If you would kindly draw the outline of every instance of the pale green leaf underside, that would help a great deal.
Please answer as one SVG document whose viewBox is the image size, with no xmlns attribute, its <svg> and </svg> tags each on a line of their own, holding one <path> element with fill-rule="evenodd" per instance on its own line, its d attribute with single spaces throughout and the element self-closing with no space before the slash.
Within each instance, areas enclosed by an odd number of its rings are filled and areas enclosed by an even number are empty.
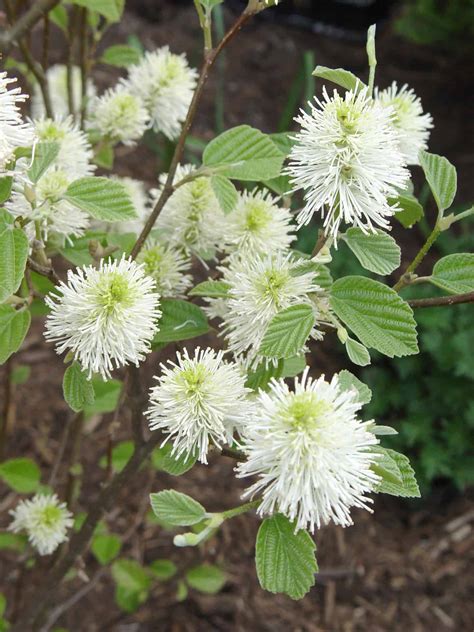
<svg viewBox="0 0 474 632">
<path fill-rule="evenodd" d="M 347 354 L 350 360 L 355 364 L 359 366 L 366 366 L 370 364 L 371 360 L 370 355 L 366 347 L 357 341 L 349 337 L 348 336 L 345 346 Z"/>
<path fill-rule="evenodd" d="M 205 516 L 205 510 L 203 506 L 192 498 L 184 494 L 171 490 L 164 491 L 150 494 L 150 502 L 154 513 L 161 519 L 170 525 L 179 526 L 187 526 L 195 524 L 201 521 Z"/>
<path fill-rule="evenodd" d="M 374 491 L 402 497 L 419 497 L 420 493 L 418 485 L 415 478 L 415 473 L 409 462 L 408 458 L 402 454 L 390 449 L 379 447 L 375 450 L 383 455 L 372 467 L 375 472 L 380 475 L 382 479 L 380 483 Z"/>
<path fill-rule="evenodd" d="M 394 239 L 382 231 L 366 234 L 359 228 L 353 227 L 348 230 L 343 237 L 344 241 L 352 251 L 364 268 L 377 274 L 384 275 L 388 275 L 400 266 L 401 252 L 399 247 Z"/>
<path fill-rule="evenodd" d="M 302 304 L 292 306 L 280 312 L 271 320 L 263 339 L 260 348 L 260 352 L 264 357 L 283 358 L 289 358 L 299 353 L 302 349 L 315 323 L 315 316 L 311 305 Z"/>
<path fill-rule="evenodd" d="M 362 404 L 366 404 L 370 402 L 372 397 L 372 392 L 370 388 L 349 371 L 344 369 L 345 370 L 340 371 L 338 375 L 339 384 L 343 390 L 348 390 L 352 388 L 356 390 L 358 394 L 358 401 Z"/>
<path fill-rule="evenodd" d="M 365 347 L 373 348 L 390 357 L 398 357 L 418 353 L 416 325 L 411 308 L 394 290 L 377 281 L 359 276 L 348 276 L 336 281 L 331 288 L 331 306 L 336 314 L 357 336 Z"/>
<path fill-rule="evenodd" d="M 191 296 L 200 296 L 216 298 L 225 297 L 228 295 L 229 290 L 231 286 L 227 283 L 223 281 L 216 281 L 210 280 L 199 283 L 187 293 Z"/>
<path fill-rule="evenodd" d="M 450 207 L 454 199 L 457 188 L 457 175 L 455 167 L 444 157 L 421 150 L 419 154 L 420 164 L 423 169 L 426 178 L 434 197 L 439 210 L 442 211 Z"/>
<path fill-rule="evenodd" d="M 82 410 L 87 406 L 91 406 L 94 401 L 94 390 L 91 382 L 87 378 L 87 374 L 83 372 L 79 364 L 75 362 L 66 369 L 63 380 L 63 392 L 65 400 L 73 411 L 78 412 Z"/>
<path fill-rule="evenodd" d="M 230 213 L 236 206 L 238 198 L 238 192 L 231 180 L 223 176 L 212 176 L 210 180 L 213 191 L 220 204 L 222 211 L 226 214 Z"/>
<path fill-rule="evenodd" d="M 438 287 L 452 294 L 465 293 L 470 292 L 474 290 L 474 254 L 468 253 L 461 253 L 446 256 L 439 260 L 434 266 L 432 275 L 430 278 L 431 282 Z"/>
<path fill-rule="evenodd" d="M 339 68 L 333 69 L 323 66 L 318 65 L 314 71 L 313 75 L 323 79 L 326 79 L 348 90 L 360 90 L 367 86 L 363 83 L 359 78 L 349 71 Z"/>
<path fill-rule="evenodd" d="M 310 535 L 305 530 L 300 530 L 295 533 L 295 525 L 281 514 L 277 514 L 264 520 L 258 532 L 256 543 L 256 562 L 257 574 L 262 588 L 273 593 L 285 593 L 293 599 L 301 599 L 315 583 L 315 574 L 318 569 L 315 554 L 316 547 Z"/>
<path fill-rule="evenodd" d="M 409 228 L 412 226 L 422 218 L 424 214 L 424 210 L 420 203 L 412 194 L 407 192 L 399 194 L 398 198 L 389 199 L 389 204 L 397 204 L 400 210 L 395 213 L 395 217 L 405 228 Z"/>
</svg>

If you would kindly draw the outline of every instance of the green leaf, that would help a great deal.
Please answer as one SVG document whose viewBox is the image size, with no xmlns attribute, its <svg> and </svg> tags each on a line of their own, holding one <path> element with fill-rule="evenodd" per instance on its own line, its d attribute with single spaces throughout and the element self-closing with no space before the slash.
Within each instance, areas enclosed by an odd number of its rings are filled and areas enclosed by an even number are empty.
<svg viewBox="0 0 474 632">
<path fill-rule="evenodd" d="M 200 283 L 193 288 L 188 292 L 188 295 L 193 296 L 200 296 L 216 298 L 223 298 L 228 296 L 228 292 L 231 286 L 227 283 L 223 281 L 218 281 L 209 280 Z"/>
<path fill-rule="evenodd" d="M 377 281 L 359 276 L 347 276 L 336 281 L 331 288 L 331 306 L 335 313 L 357 336 L 365 347 L 371 347 L 390 357 L 410 355 L 418 353 L 416 325 L 411 308 L 394 290 Z"/>
<path fill-rule="evenodd" d="M 371 401 L 372 395 L 371 389 L 348 370 L 341 370 L 338 375 L 338 380 L 340 385 L 343 390 L 355 389 L 358 393 L 358 401 L 362 404 L 367 404 Z"/>
<path fill-rule="evenodd" d="M 268 135 L 272 141 L 277 147 L 281 153 L 282 153 L 287 157 L 295 143 L 291 132 L 279 132 Z"/>
<path fill-rule="evenodd" d="M 73 411 L 78 412 L 83 410 L 87 406 L 91 406 L 94 401 L 94 390 L 92 384 L 87 378 L 87 374 L 83 371 L 78 363 L 76 361 L 66 369 L 63 380 L 63 392 L 65 400 Z"/>
<path fill-rule="evenodd" d="M 74 4 L 89 9 L 90 11 L 94 11 L 105 17 L 110 22 L 118 22 L 121 18 L 124 8 L 125 0 L 69 0 Z"/>
<path fill-rule="evenodd" d="M 381 453 L 382 457 L 371 467 L 373 471 L 381 476 L 382 480 L 374 491 L 402 497 L 420 497 L 420 493 L 418 485 L 415 478 L 415 474 L 411 466 L 407 457 L 393 450 L 381 447 L 377 447 L 376 451 Z"/>
<path fill-rule="evenodd" d="M 116 558 L 120 551 L 122 544 L 120 539 L 118 536 L 111 534 L 96 534 L 93 539 L 91 549 L 98 562 L 102 565 L 106 565 Z"/>
<path fill-rule="evenodd" d="M 100 241 L 105 237 L 105 233 L 101 232 L 89 232 L 80 237 L 69 237 L 67 242 L 63 247 L 59 249 L 60 254 L 76 266 L 89 265 L 94 261 L 90 253 L 90 245 L 91 241 Z"/>
<path fill-rule="evenodd" d="M 265 519 L 259 529 L 256 542 L 256 562 L 257 574 L 262 588 L 273 593 L 285 593 L 293 599 L 301 599 L 315 583 L 315 574 L 318 568 L 315 556 L 316 547 L 310 535 L 304 530 L 300 530 L 295 533 L 295 525 L 280 513 Z"/>
<path fill-rule="evenodd" d="M 21 310 L 17 311 L 9 305 L 0 305 L 0 364 L 2 364 L 15 352 L 19 349 L 25 337 L 30 325 L 31 316 L 28 310 Z"/>
<path fill-rule="evenodd" d="M 13 177 L 10 176 L 0 177 L 0 205 L 10 198 L 13 180 Z"/>
<path fill-rule="evenodd" d="M 166 559 L 159 559 L 152 562 L 149 566 L 149 568 L 155 578 L 161 581 L 166 581 L 172 578 L 176 574 L 178 569 L 176 565 L 173 561 Z"/>
<path fill-rule="evenodd" d="M 18 290 L 24 275 L 28 254 L 29 246 L 27 237 L 23 230 L 14 227 L 14 221 L 11 215 L 6 211 L 0 208 L 0 302 L 4 301 Z"/>
<path fill-rule="evenodd" d="M 19 385 L 25 383 L 28 379 L 31 373 L 31 367 L 27 365 L 18 365 L 14 367 L 12 372 L 11 379 L 12 384 Z"/>
<path fill-rule="evenodd" d="M 112 142 L 106 142 L 98 148 L 97 146 L 93 159 L 94 163 L 98 166 L 104 169 L 109 170 L 113 169 L 114 160 L 115 156 L 114 149 Z"/>
<path fill-rule="evenodd" d="M 214 565 L 203 564 L 187 571 L 186 576 L 186 580 L 190 587 L 203 593 L 208 594 L 215 594 L 221 590 L 226 581 L 226 576 L 224 572 Z"/>
<path fill-rule="evenodd" d="M 332 277 L 329 269 L 326 265 L 322 264 L 315 264 L 316 282 L 318 286 L 325 290 L 329 289 L 333 282 L 333 278 Z"/>
<path fill-rule="evenodd" d="M 236 206 L 238 198 L 238 193 L 233 183 L 227 177 L 216 175 L 218 176 L 212 176 L 210 180 L 213 191 L 220 204 L 222 211 L 226 214 L 230 213 Z"/>
<path fill-rule="evenodd" d="M 7 602 L 5 596 L 2 594 L 4 593 L 0 593 L 0 617 L 4 617 L 3 616 L 5 612 Z"/>
<path fill-rule="evenodd" d="M 141 54 L 136 48 L 126 45 L 119 44 L 108 47 L 104 52 L 100 60 L 103 63 L 118 67 L 127 67 L 138 63 L 141 58 Z"/>
<path fill-rule="evenodd" d="M 245 386 L 255 391 L 260 389 L 265 390 L 272 378 L 278 379 L 282 376 L 284 361 L 282 360 L 278 360 L 277 364 L 262 362 L 257 366 L 255 370 L 248 373 Z"/>
<path fill-rule="evenodd" d="M 112 564 L 112 577 L 117 584 L 129 592 L 139 593 L 143 591 L 148 591 L 151 583 L 151 578 L 143 567 L 137 562 L 131 559 L 120 558 Z"/>
<path fill-rule="evenodd" d="M 326 79 L 346 89 L 346 90 L 359 91 L 365 87 L 365 85 L 359 78 L 349 71 L 340 68 L 334 69 L 318 65 L 314 71 L 313 75 L 323 79 Z"/>
<path fill-rule="evenodd" d="M 0 532 L 0 550 L 7 549 L 14 550 L 22 553 L 25 549 L 27 544 L 27 536 L 23 534 L 16 534 L 8 532 Z"/>
<path fill-rule="evenodd" d="M 424 215 L 424 209 L 418 200 L 411 194 L 406 192 L 400 194 L 397 198 L 388 199 L 391 206 L 397 204 L 400 210 L 395 213 L 395 217 L 405 228 L 409 228 L 419 221 Z"/>
<path fill-rule="evenodd" d="M 400 266 L 401 254 L 400 248 L 392 237 L 382 231 L 366 234 L 360 228 L 352 227 L 341 237 L 352 251 L 364 268 L 377 274 L 388 275 Z"/>
<path fill-rule="evenodd" d="M 121 610 L 130 614 L 134 612 L 145 602 L 148 597 L 148 590 L 138 591 L 131 591 L 120 585 L 116 585 L 115 594 L 115 601 Z"/>
<path fill-rule="evenodd" d="M 59 152 L 60 146 L 58 142 L 41 142 L 36 145 L 34 155 L 33 163 L 28 172 L 29 179 L 36 184 L 48 169 L 57 157 Z"/>
<path fill-rule="evenodd" d="M 203 165 L 207 167 L 219 168 L 219 175 L 234 179 L 246 181 L 258 181 L 271 179 L 279 176 L 285 156 L 276 146 L 269 137 L 258 130 L 246 125 L 242 125 L 224 132 L 208 144 L 203 153 Z"/>
<path fill-rule="evenodd" d="M 171 443 L 166 443 L 166 444 L 153 450 L 151 457 L 152 464 L 155 469 L 163 471 L 174 476 L 180 476 L 192 468 L 196 462 L 196 457 L 191 455 L 182 455 L 176 458 L 175 456 L 171 454 L 173 447 Z"/>
<path fill-rule="evenodd" d="M 438 287 L 452 294 L 465 293 L 470 292 L 474 290 L 474 254 L 468 253 L 461 253 L 446 256 L 441 259 L 435 264 L 430 281 Z"/>
<path fill-rule="evenodd" d="M 119 398 L 122 387 L 122 383 L 118 380 L 111 380 L 104 382 L 101 378 L 97 377 L 91 380 L 94 391 L 94 402 L 90 405 L 85 407 L 84 411 L 87 417 L 93 414 L 101 414 L 115 411 Z"/>
<path fill-rule="evenodd" d="M 439 210 L 441 212 L 449 208 L 454 200 L 457 188 L 457 175 L 455 167 L 444 157 L 421 150 L 419 154 L 420 164 L 424 172 L 426 178 L 434 197 Z"/>
<path fill-rule="evenodd" d="M 289 358 L 299 353 L 302 349 L 315 323 L 315 316 L 311 305 L 301 304 L 292 306 L 283 310 L 275 316 L 271 320 L 263 338 L 260 348 L 260 352 L 264 357 Z"/>
<path fill-rule="evenodd" d="M 111 462 L 112 468 L 114 472 L 119 472 L 123 470 L 132 456 L 134 452 L 134 446 L 132 441 L 124 441 L 119 443 L 113 448 L 111 458 Z M 106 467 L 107 461 L 105 457 L 102 457 L 100 460 L 101 467 Z"/>
<path fill-rule="evenodd" d="M 192 498 L 186 495 L 173 490 L 166 490 L 164 491 L 150 494 L 150 500 L 153 511 L 157 516 L 173 526 L 186 526 L 196 524 L 202 520 L 205 516 L 205 510 L 203 506 Z"/>
<path fill-rule="evenodd" d="M 209 331 L 209 327 L 205 313 L 197 306 L 184 300 L 172 299 L 163 299 L 160 306 L 162 313 L 159 323 L 159 332 L 154 336 L 153 344 L 184 340 L 190 339 L 204 334 Z"/>
<path fill-rule="evenodd" d="M 370 364 L 371 360 L 370 355 L 366 347 L 357 341 L 349 337 L 348 337 L 345 343 L 345 348 L 348 356 L 351 361 L 355 364 L 359 366 L 366 366 Z"/>
<path fill-rule="evenodd" d="M 304 353 L 284 360 L 282 370 L 281 377 L 286 378 L 290 378 L 295 377 L 301 373 L 305 369 L 306 365 L 306 359 Z"/>
<path fill-rule="evenodd" d="M 5 461 L 0 464 L 0 478 L 15 491 L 19 493 L 30 493 L 36 490 L 40 481 L 40 471 L 35 462 L 28 458 L 16 458 Z"/>
<path fill-rule="evenodd" d="M 137 218 L 136 212 L 134 206 L 125 186 L 121 182 L 103 177 L 86 177 L 77 180 L 71 183 L 65 193 L 65 197 L 70 203 L 88 213 L 96 219 L 109 222 L 120 221 Z"/>
<path fill-rule="evenodd" d="M 48 16 L 51 21 L 62 30 L 67 34 L 68 28 L 68 13 L 65 7 L 59 4 L 48 12 Z"/>
</svg>

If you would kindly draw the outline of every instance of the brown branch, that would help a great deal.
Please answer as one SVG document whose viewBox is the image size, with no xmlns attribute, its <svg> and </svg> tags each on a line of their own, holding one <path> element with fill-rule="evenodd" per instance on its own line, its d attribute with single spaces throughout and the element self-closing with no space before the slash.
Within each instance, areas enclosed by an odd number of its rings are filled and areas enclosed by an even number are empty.
<svg viewBox="0 0 474 632">
<path fill-rule="evenodd" d="M 175 150 L 168 173 L 167 179 L 160 196 L 133 248 L 131 252 L 131 256 L 134 260 L 143 246 L 161 211 L 167 201 L 173 192 L 173 181 L 179 163 L 182 157 L 187 136 L 192 126 L 201 97 L 211 69 L 216 59 L 220 53 L 239 31 L 246 22 L 254 15 L 255 11 L 244 11 L 225 35 L 216 47 L 207 54 L 203 63 L 196 88 L 184 123 Z"/>
<path fill-rule="evenodd" d="M 60 283 L 60 280 L 54 269 L 51 267 L 46 267 L 39 264 L 30 257 L 28 259 L 28 267 L 39 274 L 46 277 L 50 280 L 56 285 Z"/>
<path fill-rule="evenodd" d="M 35 0 L 29 10 L 22 15 L 11 28 L 0 35 L 0 50 L 8 52 L 13 43 L 18 41 L 32 29 L 33 26 L 46 14 L 57 5 L 59 4 L 61 0 Z"/>
<path fill-rule="evenodd" d="M 453 305 L 474 302 L 474 292 L 466 293 L 448 296 L 427 298 L 423 299 L 413 299 L 408 301 L 409 305 L 414 308 L 421 308 Z"/>
<path fill-rule="evenodd" d="M 11 357 L 6 362 L 5 366 L 4 383 L 4 399 L 0 419 L 0 462 L 3 460 L 5 452 L 7 434 L 12 422 L 14 414 L 14 403 L 13 396 L 14 386 L 12 381 L 13 365 L 13 361 Z"/>
<path fill-rule="evenodd" d="M 237 450 L 232 448 L 227 448 L 225 447 L 221 449 L 221 454 L 228 457 L 232 458 L 238 461 L 243 462 L 246 460 L 246 456 L 241 452 Z"/>
</svg>

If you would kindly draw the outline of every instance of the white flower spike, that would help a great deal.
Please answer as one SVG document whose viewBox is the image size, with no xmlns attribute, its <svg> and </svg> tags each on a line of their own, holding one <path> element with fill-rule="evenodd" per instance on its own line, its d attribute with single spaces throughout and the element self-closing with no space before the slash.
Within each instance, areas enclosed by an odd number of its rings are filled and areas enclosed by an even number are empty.
<svg viewBox="0 0 474 632">
<path fill-rule="evenodd" d="M 335 90 L 331 98 L 324 89 L 324 99 L 310 104 L 311 112 L 303 112 L 295 119 L 301 126 L 301 131 L 295 135 L 295 143 L 291 151 L 288 171 L 295 189 L 303 188 L 305 192 L 305 206 L 297 217 L 300 226 L 308 223 L 316 212 L 322 212 L 326 232 L 336 239 L 340 224 L 359 227 L 365 232 L 374 232 L 377 226 L 388 230 L 390 217 L 398 210 L 387 202 L 388 197 L 397 197 L 399 189 L 404 189 L 410 177 L 398 143 L 398 134 L 392 123 L 393 110 L 373 101 L 365 88 L 356 93 L 348 90 L 343 98 Z"/>
<path fill-rule="evenodd" d="M 288 248 L 295 238 L 291 223 L 292 217 L 290 210 L 278 205 L 278 199 L 272 196 L 270 191 L 256 190 L 239 194 L 238 202 L 232 212 L 225 216 L 226 226 L 226 252 L 230 253 L 247 251 L 252 253 L 269 254 Z"/>
<path fill-rule="evenodd" d="M 112 369 L 132 363 L 138 365 L 149 351 L 152 338 L 158 329 L 157 322 L 160 315 L 158 294 L 154 290 L 154 280 L 144 274 L 143 267 L 131 260 L 123 259 L 106 264 L 102 259 L 98 270 L 91 266 L 68 271 L 67 284 L 61 283 L 58 288 L 61 294 L 50 294 L 45 300 L 51 310 L 47 318 L 45 339 L 56 342 L 57 354 L 70 351 L 90 377 L 94 373 L 100 373 L 104 379 L 110 378 Z"/>
<path fill-rule="evenodd" d="M 182 251 L 159 240 L 154 238 L 149 238 L 137 257 L 137 262 L 143 264 L 146 274 L 153 278 L 156 284 L 156 290 L 162 298 L 184 298 L 185 291 L 192 286 L 192 276 L 188 273 L 191 267 L 190 259 L 185 256 Z"/>
<path fill-rule="evenodd" d="M 34 140 L 34 133 L 32 127 L 23 121 L 21 113 L 18 104 L 23 102 L 27 99 L 26 95 L 22 94 L 19 87 L 13 88 L 9 88 L 10 84 L 16 82 L 16 78 L 9 78 L 6 72 L 0 72 L 0 175 L 4 172 L 8 163 L 14 158 L 14 151 L 17 147 L 26 146 L 30 146 Z"/>
<path fill-rule="evenodd" d="M 406 84 L 399 88 L 395 82 L 388 88 L 380 91 L 375 89 L 375 99 L 384 107 L 393 107 L 394 114 L 392 118 L 392 122 L 399 136 L 399 142 L 401 151 L 407 164 L 419 164 L 419 152 L 423 149 L 427 149 L 430 130 L 433 126 L 433 119 L 429 113 L 424 113 L 420 99 L 410 87 Z"/>
<path fill-rule="evenodd" d="M 365 495 L 374 489 L 380 478 L 370 469 L 378 456 L 370 449 L 379 441 L 369 429 L 371 422 L 362 422 L 356 415 L 361 406 L 355 390 L 341 390 L 336 376 L 328 383 L 323 376 L 316 380 L 309 378 L 307 366 L 300 380 L 296 377 L 294 392 L 291 392 L 283 380 L 272 380 L 269 391 L 259 393 L 254 416 L 250 418 L 243 434 L 243 450 L 248 460 L 237 467 L 239 477 L 257 476 L 258 480 L 248 488 L 244 496 L 262 496 L 258 512 L 262 514 L 282 513 L 296 523 L 296 528 L 313 530 L 331 522 L 344 526 L 352 524 L 350 509 L 356 507 L 367 509 L 372 500 Z"/>
<path fill-rule="evenodd" d="M 120 142 L 129 146 L 134 145 L 143 135 L 148 127 L 149 115 L 142 101 L 137 95 L 133 94 L 125 84 L 118 84 L 115 88 L 110 89 L 92 104 L 92 118 L 91 123 L 92 127 L 97 128 L 104 137 L 109 138 L 116 142 Z"/>
<path fill-rule="evenodd" d="M 161 132 L 171 140 L 175 139 L 179 134 L 195 89 L 197 81 L 197 71 L 190 67 L 184 55 L 177 55 L 170 52 L 166 46 L 153 51 L 147 52 L 139 63 L 129 68 L 129 76 L 126 82 L 127 89 L 141 99 L 148 111 L 153 129 L 157 132 Z"/>
<path fill-rule="evenodd" d="M 51 103 L 54 117 L 67 117 L 70 113 L 68 99 L 67 76 L 67 66 L 59 63 L 48 68 L 46 75 L 51 101 Z M 81 69 L 77 66 L 73 66 L 71 71 L 72 87 L 72 92 L 74 108 L 74 115 L 79 115 L 81 111 L 82 92 Z M 46 116 L 43 98 L 39 86 L 35 82 L 31 103 L 31 112 L 32 118 L 37 119 Z M 88 102 L 92 100 L 96 94 L 96 89 L 92 81 L 88 78 L 87 82 L 86 97 Z"/>
<path fill-rule="evenodd" d="M 8 529 L 14 533 L 26 531 L 30 544 L 37 550 L 40 555 L 48 555 L 54 552 L 60 544 L 68 540 L 67 532 L 73 525 L 73 516 L 65 504 L 60 502 L 56 494 L 36 494 L 33 499 L 20 501 L 16 508 L 10 511 L 13 520 Z"/>
<path fill-rule="evenodd" d="M 202 463 L 207 463 L 207 454 L 211 444 L 219 448 L 225 443 L 231 443 L 234 429 L 240 429 L 251 414 L 252 406 L 246 398 L 249 391 L 244 385 L 246 378 L 237 365 L 223 361 L 223 352 L 217 352 L 209 348 L 204 350 L 197 348 L 192 358 L 185 349 L 184 354 L 177 353 L 177 363 L 170 362 L 169 365 L 161 365 L 162 373 L 158 380 L 158 385 L 151 390 L 150 406 L 147 412 L 151 430 L 162 430 L 169 436 L 166 440 L 173 442 L 173 453 L 177 458 L 183 455 L 195 454 Z"/>
</svg>

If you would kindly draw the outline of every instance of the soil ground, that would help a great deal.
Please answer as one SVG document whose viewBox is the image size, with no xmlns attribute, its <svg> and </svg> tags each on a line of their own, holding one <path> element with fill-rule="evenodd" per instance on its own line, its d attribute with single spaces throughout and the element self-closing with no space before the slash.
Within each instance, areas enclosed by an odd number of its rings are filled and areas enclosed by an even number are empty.
<svg viewBox="0 0 474 632">
<path fill-rule="evenodd" d="M 233 475 L 233 461 L 214 457 L 207 468 L 199 465 L 181 479 L 142 472 L 122 496 L 107 520 L 112 531 L 128 535 L 123 554 L 147 562 L 160 558 L 172 558 L 182 570 L 203 560 L 223 566 L 229 581 L 218 595 L 204 596 L 192 591 L 184 602 L 177 604 L 174 585 L 163 585 L 139 611 L 130 615 L 119 613 L 113 601 L 113 585 L 109 576 L 103 576 L 85 598 L 67 611 L 57 623 L 71 632 L 234 631 L 380 632 L 469 631 L 473 630 L 474 498 L 471 491 L 461 495 L 441 482 L 430 497 L 419 501 L 399 500 L 377 497 L 373 515 L 360 511 L 354 512 L 354 528 L 327 527 L 316 534 L 320 572 L 314 590 L 301 602 L 263 592 L 259 587 L 254 568 L 254 544 L 258 521 L 248 516 L 229 521 L 202 550 L 175 550 L 170 532 L 140 519 L 146 513 L 148 492 L 174 486 L 200 500 L 211 511 L 237 505 L 242 485 Z M 362 44 L 338 40 L 256 20 L 237 37 L 226 54 L 225 127 L 246 123 L 274 132 L 303 50 L 314 50 L 316 63 L 333 67 L 347 67 L 358 74 L 365 73 L 365 52 Z M 430 49 L 413 47 L 395 36 L 388 27 L 378 35 L 379 83 L 386 86 L 392 78 L 413 86 L 436 121 L 430 150 L 448 157 L 458 168 L 460 187 L 459 202 L 468 201 L 473 189 L 469 176 L 473 158 L 465 143 L 472 136 L 473 121 L 466 98 L 466 63 Z M 35 454 L 45 472 L 53 465 L 63 430 L 70 414 L 60 394 L 64 364 L 42 340 L 40 320 L 33 327 L 17 361 L 33 365 L 30 380 L 16 389 L 17 420 L 9 438 L 10 456 Z M 199 35 L 193 10 L 171 2 L 164 6 L 155 24 L 144 18 L 144 3 L 134 2 L 135 10 L 111 32 L 106 44 L 124 40 L 127 35 L 136 34 L 147 48 L 169 44 L 174 52 L 186 51 L 193 63 L 198 64 Z M 85 508 L 100 488 L 105 472 L 97 465 L 106 443 L 108 415 L 88 422 L 80 449 L 80 460 L 90 482 L 81 492 L 76 508 Z M 117 162 L 121 175 L 132 175 L 154 184 L 157 158 L 151 150 L 141 149 L 133 153 L 124 152 Z M 214 98 L 215 80 L 211 79 L 193 134 L 207 140 L 214 134 Z M 14 601 L 18 579 L 11 553 L 2 556 L 2 590 Z M 67 583 L 55 600 L 58 604 L 85 585 L 81 567 L 78 576 Z M 24 585 L 24 600 L 41 578 L 50 562 L 42 560 Z M 314 372 L 340 370 L 338 362 L 322 351 Z M 1 526 L 8 523 L 6 514 L 16 496 L 2 492 L 0 499 Z M 408 258 L 421 237 L 415 232 L 409 236 L 404 254 Z M 110 82 L 109 69 L 98 67 L 95 79 L 104 85 Z M 118 440 L 129 437 L 128 420 L 124 417 Z M 152 356 L 146 363 L 146 379 L 150 382 L 155 360 Z M 59 471 L 59 490 L 65 490 L 68 473 Z M 86 563 L 92 574 L 97 567 L 91 558 Z"/>
</svg>

